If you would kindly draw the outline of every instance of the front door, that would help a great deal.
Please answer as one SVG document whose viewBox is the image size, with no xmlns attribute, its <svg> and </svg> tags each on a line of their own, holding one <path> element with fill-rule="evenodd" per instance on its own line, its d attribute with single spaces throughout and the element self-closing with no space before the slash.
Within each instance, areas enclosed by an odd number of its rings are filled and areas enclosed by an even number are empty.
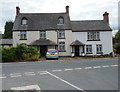
<svg viewBox="0 0 120 92">
<path fill-rule="evenodd" d="M 47 46 L 43 45 L 44 46 L 40 46 L 40 56 L 46 56 L 47 48 Z"/>
<path fill-rule="evenodd" d="M 79 46 L 75 46 L 75 56 L 79 56 Z"/>
</svg>

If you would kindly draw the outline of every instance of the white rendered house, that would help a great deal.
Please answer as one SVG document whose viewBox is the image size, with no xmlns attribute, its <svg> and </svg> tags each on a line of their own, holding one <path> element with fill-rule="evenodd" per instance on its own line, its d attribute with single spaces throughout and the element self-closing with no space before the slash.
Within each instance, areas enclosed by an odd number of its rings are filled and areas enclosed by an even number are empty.
<svg viewBox="0 0 120 92">
<path fill-rule="evenodd" d="M 25 44 L 29 46 L 33 46 L 37 48 L 39 53 L 42 55 L 40 56 L 45 56 L 47 49 L 54 48 L 58 50 L 59 52 L 59 56 L 71 56 L 71 54 L 75 56 L 95 55 L 108 54 L 110 54 L 112 51 L 112 31 L 109 25 L 109 15 L 106 11 L 103 15 L 104 20 L 96 20 L 76 21 L 72 21 L 70 20 L 69 11 L 69 6 L 66 6 L 66 12 L 62 13 L 20 13 L 20 8 L 18 7 L 16 7 L 16 17 L 14 22 L 13 31 L 13 46 L 15 46 L 18 44 Z"/>
</svg>

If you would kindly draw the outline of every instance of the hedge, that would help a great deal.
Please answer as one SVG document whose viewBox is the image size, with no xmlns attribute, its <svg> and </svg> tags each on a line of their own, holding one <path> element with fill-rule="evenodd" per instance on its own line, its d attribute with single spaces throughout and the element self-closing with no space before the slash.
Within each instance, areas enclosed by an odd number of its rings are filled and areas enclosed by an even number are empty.
<svg viewBox="0 0 120 92">
<path fill-rule="evenodd" d="M 18 45 L 17 47 L 3 48 L 2 49 L 2 61 L 5 62 L 16 61 L 31 60 L 38 60 L 39 58 L 39 54 L 36 48 L 34 47 L 23 45 Z"/>
</svg>

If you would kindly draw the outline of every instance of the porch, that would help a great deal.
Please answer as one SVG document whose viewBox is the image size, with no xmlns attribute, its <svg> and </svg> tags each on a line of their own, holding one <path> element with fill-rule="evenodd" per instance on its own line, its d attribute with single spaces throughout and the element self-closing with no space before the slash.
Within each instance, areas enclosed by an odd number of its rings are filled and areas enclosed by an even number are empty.
<svg viewBox="0 0 120 92">
<path fill-rule="evenodd" d="M 44 56 L 42 57 L 46 56 L 46 53 L 48 49 L 58 49 L 58 47 L 57 43 L 54 42 L 48 39 L 38 39 L 40 40 L 35 40 L 35 41 L 29 44 L 29 46 L 33 46 L 37 48 L 39 53 L 40 53 L 40 56 Z"/>
<path fill-rule="evenodd" d="M 81 42 L 77 40 L 76 40 L 70 44 L 71 48 L 71 55 L 75 57 L 84 56 L 85 56 L 85 49 L 84 48 L 85 46 L 86 45 Z"/>
</svg>

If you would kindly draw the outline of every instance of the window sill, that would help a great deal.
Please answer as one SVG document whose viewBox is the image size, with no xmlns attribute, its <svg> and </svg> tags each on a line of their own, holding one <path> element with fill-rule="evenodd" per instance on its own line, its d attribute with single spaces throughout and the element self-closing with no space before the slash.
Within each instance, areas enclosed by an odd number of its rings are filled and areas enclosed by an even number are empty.
<svg viewBox="0 0 120 92">
<path fill-rule="evenodd" d="M 18 39 L 21 40 L 28 40 L 26 39 Z"/>
<path fill-rule="evenodd" d="M 47 39 L 45 38 L 39 38 L 42 39 Z"/>
<path fill-rule="evenodd" d="M 98 52 L 95 54 L 103 54 L 103 52 Z"/>
<path fill-rule="evenodd" d="M 66 50 L 62 51 L 58 51 L 61 52 L 66 52 Z"/>
<path fill-rule="evenodd" d="M 65 38 L 57 38 L 60 39 L 67 39 Z"/>
<path fill-rule="evenodd" d="M 89 41 L 101 41 L 99 40 L 86 40 Z"/>
<path fill-rule="evenodd" d="M 92 53 L 85 53 L 88 54 L 94 54 Z"/>
</svg>

